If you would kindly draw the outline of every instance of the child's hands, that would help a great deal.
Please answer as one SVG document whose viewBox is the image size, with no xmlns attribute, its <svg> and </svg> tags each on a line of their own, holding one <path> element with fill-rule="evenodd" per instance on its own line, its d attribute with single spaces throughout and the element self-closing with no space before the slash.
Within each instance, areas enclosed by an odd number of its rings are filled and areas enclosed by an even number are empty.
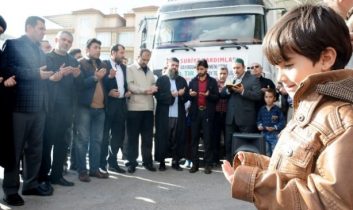
<svg viewBox="0 0 353 210">
<path fill-rule="evenodd" d="M 265 127 L 267 131 L 271 132 L 275 130 L 275 128 L 273 127 Z"/>
<path fill-rule="evenodd" d="M 225 177 L 230 184 L 232 184 L 234 176 L 234 170 L 233 168 L 227 160 L 224 160 L 222 166 L 222 170 Z"/>
</svg>

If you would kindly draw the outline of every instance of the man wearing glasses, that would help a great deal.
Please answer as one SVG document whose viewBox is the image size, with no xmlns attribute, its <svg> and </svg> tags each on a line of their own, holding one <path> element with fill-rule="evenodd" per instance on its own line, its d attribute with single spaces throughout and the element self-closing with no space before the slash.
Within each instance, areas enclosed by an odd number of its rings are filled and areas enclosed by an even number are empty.
<svg viewBox="0 0 353 210">
<path fill-rule="evenodd" d="M 265 91 L 268 89 L 275 89 L 275 85 L 272 80 L 271 80 L 267 78 L 263 77 L 263 70 L 262 66 L 258 63 L 252 63 L 252 65 L 248 68 L 251 70 L 251 74 L 258 78 L 260 82 L 262 94 L 264 96 Z M 256 109 L 257 111 L 264 105 L 265 105 L 264 97 L 263 97 L 262 98 L 256 105 Z"/>
</svg>

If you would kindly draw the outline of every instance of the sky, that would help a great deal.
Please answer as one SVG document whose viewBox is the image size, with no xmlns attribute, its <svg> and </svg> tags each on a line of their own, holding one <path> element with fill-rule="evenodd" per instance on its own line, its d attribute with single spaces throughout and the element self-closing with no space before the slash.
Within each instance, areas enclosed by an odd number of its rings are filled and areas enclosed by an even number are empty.
<svg viewBox="0 0 353 210">
<path fill-rule="evenodd" d="M 39 16 L 43 16 L 63 14 L 67 14 L 72 11 L 91 8 L 97 9 L 101 11 L 105 14 L 109 14 L 111 8 L 116 8 L 118 13 L 122 16 L 125 13 L 132 10 L 132 8 L 144 6 L 150 6 L 152 5 L 159 6 L 163 3 L 168 1 L 166 0 L 54 0 L 1 0 L 0 15 L 2 15 L 6 21 L 8 26 L 6 32 L 8 34 L 12 36 L 17 37 L 24 34 L 24 24 L 27 17 L 33 15 Z M 47 24 L 47 28 L 54 27 Z"/>
</svg>

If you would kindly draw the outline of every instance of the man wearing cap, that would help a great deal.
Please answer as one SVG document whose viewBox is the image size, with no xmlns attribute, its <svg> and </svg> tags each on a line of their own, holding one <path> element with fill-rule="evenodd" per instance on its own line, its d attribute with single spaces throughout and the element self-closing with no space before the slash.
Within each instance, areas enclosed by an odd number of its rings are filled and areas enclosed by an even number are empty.
<svg viewBox="0 0 353 210">
<path fill-rule="evenodd" d="M 226 156 L 227 160 L 232 161 L 232 153 L 231 149 L 232 141 L 232 136 L 233 132 L 247 133 L 251 133 L 256 132 L 256 104 L 262 99 L 261 88 L 260 83 L 258 79 L 247 71 L 245 71 L 245 67 L 243 59 L 237 58 L 233 64 L 233 69 L 234 77 L 232 82 L 232 86 L 228 85 L 223 88 L 221 95 L 228 98 L 226 121 L 226 133 L 225 142 Z"/>
</svg>

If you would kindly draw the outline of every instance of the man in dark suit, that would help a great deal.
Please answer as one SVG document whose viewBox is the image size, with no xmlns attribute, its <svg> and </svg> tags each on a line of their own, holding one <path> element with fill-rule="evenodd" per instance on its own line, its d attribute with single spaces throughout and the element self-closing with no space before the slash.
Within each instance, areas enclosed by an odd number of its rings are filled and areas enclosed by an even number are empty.
<svg viewBox="0 0 353 210">
<path fill-rule="evenodd" d="M 4 60 L 6 60 L 6 71 L 10 71 L 10 75 L 14 75 L 17 81 L 14 106 L 13 119 L 13 138 L 15 149 L 15 162 L 14 167 L 5 168 L 3 184 L 3 188 L 5 196 L 4 201 L 10 205 L 24 205 L 23 199 L 17 194 L 20 186 L 19 171 L 19 165 L 21 157 L 23 156 L 23 168 L 24 166 L 22 195 L 38 195 L 43 196 L 52 195 L 53 191 L 50 187 L 38 183 L 37 177 L 41 162 L 42 152 L 42 141 L 45 118 L 45 114 L 48 104 L 45 79 L 46 81 L 54 72 L 47 71 L 45 55 L 40 48 L 40 43 L 45 33 L 45 20 L 36 16 L 32 16 L 27 18 L 25 25 L 26 34 L 18 39 L 9 40 L 5 43 L 4 52 Z"/>
<path fill-rule="evenodd" d="M 233 67 L 233 71 L 235 76 L 231 86 L 227 85 L 222 91 L 222 97 L 227 97 L 228 99 L 226 121 L 226 135 L 225 142 L 226 154 L 226 158 L 231 162 L 232 156 L 231 146 L 232 144 L 232 136 L 233 132 L 247 133 L 251 133 L 256 132 L 256 119 L 257 115 L 256 108 L 256 103 L 262 99 L 262 96 L 259 79 L 245 71 L 244 61 L 239 58 L 235 60 Z"/>
<path fill-rule="evenodd" d="M 189 84 L 189 91 L 191 104 L 190 109 L 192 135 L 192 159 L 193 165 L 189 172 L 194 173 L 199 170 L 199 165 L 198 148 L 200 136 L 200 131 L 203 130 L 203 140 L 205 151 L 204 157 L 205 167 L 205 174 L 210 174 L 212 171 L 212 161 L 211 136 L 212 127 L 216 108 L 216 104 L 219 98 L 218 86 L 217 82 L 214 78 L 210 77 L 207 72 L 208 66 L 207 60 L 203 59 L 197 61 L 196 67 L 197 69 L 197 76 L 192 79 Z"/>
<path fill-rule="evenodd" d="M 125 136 L 125 127 L 127 112 L 127 107 L 126 100 L 131 94 L 127 87 L 126 72 L 126 66 L 122 63 L 125 53 L 125 47 L 120 44 L 115 44 L 111 49 L 111 59 L 103 61 L 110 70 L 108 82 L 105 86 L 108 95 L 106 111 L 106 115 L 103 138 L 101 153 L 100 164 L 101 169 L 106 171 L 107 162 L 109 165 L 109 170 L 115 172 L 121 173 L 125 173 L 125 170 L 119 167 L 117 159 L 117 156 L 119 149 L 123 150 L 123 144 Z"/>
<path fill-rule="evenodd" d="M 0 166 L 5 167 L 3 168 L 13 165 L 14 159 L 13 149 L 12 130 L 12 117 L 13 97 L 12 88 L 16 83 L 14 76 L 8 77 L 11 75 L 6 75 L 7 72 L 5 72 L 6 60 L 4 60 L 2 56 L 1 58 L 2 52 L 0 49 L 0 110 L 0 131 L 1 135 L 0 148 Z M 7 25 L 4 19 L 0 15 L 0 35 L 5 32 Z"/>
<path fill-rule="evenodd" d="M 188 89 L 186 80 L 182 77 L 178 75 L 179 60 L 174 57 L 167 60 L 167 69 L 166 74 L 158 78 L 156 85 L 159 91 L 154 94 L 157 101 L 156 115 L 155 118 L 156 127 L 155 150 L 155 160 L 160 162 L 159 170 L 162 171 L 166 170 L 165 159 L 170 156 L 172 157 L 172 168 L 180 172 L 182 169 L 179 165 L 179 161 L 182 156 L 182 149 L 184 145 L 183 139 L 185 127 L 185 120 L 186 116 L 184 104 L 188 101 Z"/>
</svg>

